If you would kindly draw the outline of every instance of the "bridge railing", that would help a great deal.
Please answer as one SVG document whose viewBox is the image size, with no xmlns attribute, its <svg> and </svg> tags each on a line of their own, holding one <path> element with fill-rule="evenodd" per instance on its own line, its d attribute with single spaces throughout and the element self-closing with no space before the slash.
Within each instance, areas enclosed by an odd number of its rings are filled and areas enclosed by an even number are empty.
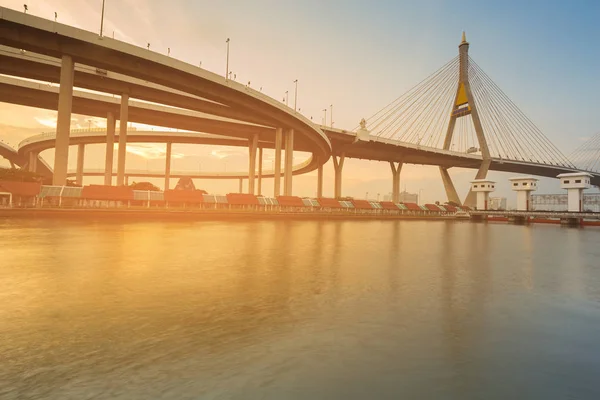
<svg viewBox="0 0 600 400">
<path fill-rule="evenodd" d="M 55 138 L 57 132 L 47 132 L 32 136 L 20 142 L 18 147 L 20 148 L 25 146 L 29 144 L 35 143 L 47 139 Z M 89 128 L 87 129 L 74 129 L 70 131 L 70 137 L 85 137 L 87 133 L 102 132 L 106 132 L 106 128 Z M 128 127 L 128 131 L 135 131 L 138 129 L 134 127 Z M 118 128 L 115 133 L 118 134 Z"/>
</svg>

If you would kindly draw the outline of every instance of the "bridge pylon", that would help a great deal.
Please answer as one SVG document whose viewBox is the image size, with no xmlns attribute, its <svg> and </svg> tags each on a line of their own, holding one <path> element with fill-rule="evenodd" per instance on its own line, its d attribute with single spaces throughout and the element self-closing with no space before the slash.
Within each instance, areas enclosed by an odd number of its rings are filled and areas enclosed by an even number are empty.
<svg viewBox="0 0 600 400">
<path fill-rule="evenodd" d="M 459 78 L 453 105 L 451 109 L 451 113 L 443 146 L 443 150 L 450 150 L 453 135 L 457 120 L 470 114 L 475 131 L 477 140 L 482 157 L 482 162 L 474 179 L 485 179 L 491 163 L 491 156 L 473 94 L 469 81 L 469 44 L 466 39 L 466 35 L 464 31 L 462 35 L 462 40 L 459 46 Z M 457 193 L 446 167 L 440 167 L 440 171 L 448 199 L 450 201 L 459 203 Z M 470 190 L 464 202 L 465 205 L 471 206 L 475 204 L 475 193 Z"/>
</svg>

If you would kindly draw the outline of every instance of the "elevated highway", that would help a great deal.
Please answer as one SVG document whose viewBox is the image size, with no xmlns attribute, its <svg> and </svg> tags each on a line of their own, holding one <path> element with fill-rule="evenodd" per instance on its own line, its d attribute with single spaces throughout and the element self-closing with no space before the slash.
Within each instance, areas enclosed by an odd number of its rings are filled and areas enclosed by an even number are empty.
<svg viewBox="0 0 600 400">
<path fill-rule="evenodd" d="M 196 143 L 249 146 L 251 158 L 249 171 L 243 175 L 253 182 L 256 166 L 252 160 L 257 148 L 274 148 L 279 155 L 282 147 L 311 153 L 309 161 L 293 167 L 287 150 L 284 172 L 302 173 L 319 169 L 318 194 L 322 193 L 322 165 L 333 155 L 336 177 L 336 197 L 341 196 L 342 169 L 345 157 L 389 162 L 392 169 L 395 193 L 399 192 L 399 175 L 403 163 L 439 166 L 444 169 L 455 167 L 481 169 L 483 159 L 482 155 L 457 152 L 372 136 L 358 136 L 354 132 L 318 126 L 285 105 L 249 87 L 202 69 L 154 52 L 58 23 L 0 7 L 0 74 L 52 83 L 47 84 L 0 76 L 0 101 L 59 111 L 60 120 L 64 84 L 66 67 L 72 68 L 72 78 L 67 84 L 89 91 L 73 91 L 71 112 L 79 114 L 117 119 L 220 136 L 216 137 L 182 135 L 172 132 L 161 137 L 137 136 L 139 140 L 170 143 L 185 140 Z M 492 158 L 487 161 L 491 170 L 550 177 L 577 170 L 567 166 Z M 29 153 L 36 154 L 43 149 L 56 146 L 56 138 L 28 143 L 20 147 L 18 156 L 27 158 Z M 96 137 L 67 139 L 67 144 L 88 144 L 103 139 Z M 127 124 L 120 126 L 126 135 L 117 136 L 123 143 L 137 140 L 126 133 Z M 119 154 L 118 172 L 124 175 L 124 155 Z M 291 194 L 291 173 L 285 179 L 287 193 Z M 58 138 L 70 134 L 59 123 Z M 593 172 L 592 184 L 600 185 L 600 174 Z M 63 159 L 61 166 L 67 176 L 66 165 Z M 277 165 L 273 177 L 279 177 Z M 56 151 L 65 146 L 63 140 Z"/>
</svg>

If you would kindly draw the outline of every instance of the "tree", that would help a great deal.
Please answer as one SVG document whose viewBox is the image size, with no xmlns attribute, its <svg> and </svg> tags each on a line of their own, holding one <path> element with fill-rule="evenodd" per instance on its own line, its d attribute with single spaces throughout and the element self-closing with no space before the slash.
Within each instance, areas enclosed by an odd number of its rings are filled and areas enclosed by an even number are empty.
<svg viewBox="0 0 600 400">
<path fill-rule="evenodd" d="M 27 171 L 22 169 L 0 168 L 0 180 L 9 181 L 34 182 L 40 182 L 44 179 L 39 174 Z"/>
</svg>

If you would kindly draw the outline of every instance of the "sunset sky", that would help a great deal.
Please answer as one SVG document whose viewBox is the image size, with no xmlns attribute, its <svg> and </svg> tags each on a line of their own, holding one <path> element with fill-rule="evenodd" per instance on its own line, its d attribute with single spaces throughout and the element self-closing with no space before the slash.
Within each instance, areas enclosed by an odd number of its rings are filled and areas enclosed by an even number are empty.
<svg viewBox="0 0 600 400">
<path fill-rule="evenodd" d="M 600 56 L 600 3 L 593 1 L 412 1 L 304 0 L 298 1 L 106 0 L 104 35 L 145 47 L 149 42 L 153 51 L 165 53 L 171 48 L 171 56 L 220 74 L 225 72 L 226 38 L 231 38 L 230 68 L 240 80 L 280 101 L 289 90 L 292 103 L 295 78 L 299 80 L 298 105 L 304 115 L 320 122 L 325 108 L 333 107 L 334 127 L 353 129 L 360 119 L 369 117 L 457 55 L 461 32 L 465 29 L 470 45 L 470 55 L 555 145 L 568 155 L 586 139 L 600 130 Z M 51 19 L 57 11 L 60 22 L 98 33 L 102 0 L 0 0 L 0 5 L 19 10 L 27 3 L 30 14 Z M 247 167 L 247 149 L 174 145 L 172 170 L 241 170 Z M 57 113 L 1 103 L 0 108 L 0 139 L 14 146 L 30 135 L 53 130 Z M 343 194 L 363 198 L 367 191 L 372 198 L 391 192 L 391 173 L 388 164 L 347 159 L 344 170 Z M 402 171 L 401 186 L 411 192 L 423 190 L 423 201 L 446 200 L 437 168 L 407 165 Z M 164 144 L 128 146 L 128 168 L 159 170 L 164 168 Z M 294 195 L 314 196 L 316 191 L 316 173 L 294 178 Z M 197 181 L 196 186 L 215 193 L 237 191 L 237 181 Z M 86 152 L 86 168 L 103 168 L 104 146 L 93 145 Z M 514 174 L 490 173 L 489 177 L 498 181 L 498 194 L 515 203 L 507 181 Z M 450 170 L 463 197 L 475 170 Z M 74 115 L 74 126 L 103 126 L 105 121 Z M 325 169 L 325 195 L 333 196 L 333 167 L 330 162 Z M 559 192 L 558 181 L 543 179 L 540 192 Z M 263 184 L 265 194 L 272 194 L 272 179 Z M 76 155 L 73 147 L 70 156 L 71 167 L 75 166 Z M 84 183 L 101 183 L 100 178 L 87 178 Z M 52 160 L 52 150 L 41 154 L 47 160 Z M 272 168 L 269 153 L 264 168 Z"/>
</svg>

